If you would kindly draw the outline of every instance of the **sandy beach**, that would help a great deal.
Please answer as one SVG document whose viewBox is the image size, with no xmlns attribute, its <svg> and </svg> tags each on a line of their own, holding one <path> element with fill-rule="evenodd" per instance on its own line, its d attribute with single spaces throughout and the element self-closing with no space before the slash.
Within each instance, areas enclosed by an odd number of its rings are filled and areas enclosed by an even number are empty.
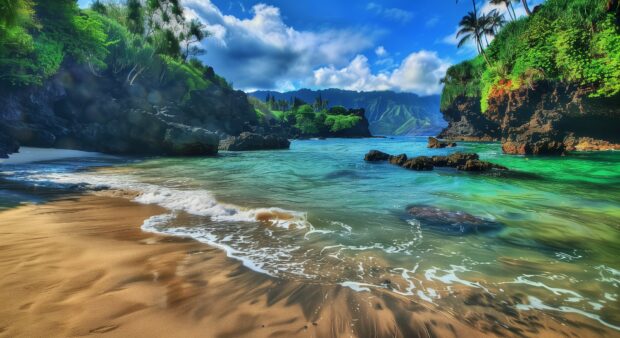
<svg viewBox="0 0 620 338">
<path fill-rule="evenodd" d="M 90 335 L 112 337 L 434 337 L 472 337 L 507 335 L 565 336 L 576 331 L 548 318 L 539 318 L 523 325 L 531 331 L 509 331 L 484 318 L 493 307 L 481 305 L 476 313 L 466 309 L 462 312 L 437 311 L 431 307 L 411 301 L 388 292 L 356 292 L 343 286 L 287 282 L 251 271 L 219 250 L 189 239 L 169 237 L 143 232 L 139 227 L 147 217 L 164 213 L 164 209 L 157 206 L 138 204 L 110 193 L 67 197 L 40 205 L 26 205 L 0 213 L 0 230 L 2 241 L 0 248 L 0 304 L 0 337 L 69 337 Z M 587 324 L 572 322 L 583 328 L 582 337 L 592 334 Z"/>
</svg>

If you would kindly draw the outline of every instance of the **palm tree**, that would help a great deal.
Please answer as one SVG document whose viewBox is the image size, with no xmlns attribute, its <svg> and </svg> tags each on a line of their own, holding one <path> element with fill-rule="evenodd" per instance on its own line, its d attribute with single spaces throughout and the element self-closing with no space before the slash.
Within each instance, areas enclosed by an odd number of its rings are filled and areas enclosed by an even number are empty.
<svg viewBox="0 0 620 338">
<path fill-rule="evenodd" d="M 457 33 L 456 37 L 460 39 L 457 46 L 459 48 L 466 44 L 468 42 L 473 40 L 475 42 L 478 52 L 482 54 L 486 62 L 490 67 L 490 63 L 486 55 L 482 41 L 482 37 L 484 34 L 485 27 L 483 26 L 484 22 L 479 19 L 476 13 L 470 11 L 467 15 L 462 18 L 459 24 L 460 29 Z"/>
<path fill-rule="evenodd" d="M 484 16 L 483 24 L 485 37 L 487 35 L 491 36 L 495 36 L 499 31 L 506 23 L 504 16 L 496 8 Z"/>
<path fill-rule="evenodd" d="M 502 4 L 506 6 L 506 9 L 512 21 L 516 19 L 516 14 L 514 11 L 514 7 L 512 6 L 512 2 L 515 0 L 490 0 L 490 3 L 494 5 L 502 5 Z"/>
<path fill-rule="evenodd" d="M 529 8 L 527 1 L 528 0 L 521 0 L 522 3 L 527 15 L 529 16 L 533 14 L 532 13 Z"/>
</svg>

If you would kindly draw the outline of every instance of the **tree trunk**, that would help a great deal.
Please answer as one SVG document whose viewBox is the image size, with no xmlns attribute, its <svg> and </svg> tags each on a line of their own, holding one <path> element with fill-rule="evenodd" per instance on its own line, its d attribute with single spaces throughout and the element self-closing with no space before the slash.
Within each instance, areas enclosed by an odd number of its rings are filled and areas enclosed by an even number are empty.
<svg viewBox="0 0 620 338">
<path fill-rule="evenodd" d="M 522 3 L 527 15 L 530 16 L 532 13 L 529 8 L 528 3 L 527 5 L 527 0 L 522 0 Z"/>
</svg>

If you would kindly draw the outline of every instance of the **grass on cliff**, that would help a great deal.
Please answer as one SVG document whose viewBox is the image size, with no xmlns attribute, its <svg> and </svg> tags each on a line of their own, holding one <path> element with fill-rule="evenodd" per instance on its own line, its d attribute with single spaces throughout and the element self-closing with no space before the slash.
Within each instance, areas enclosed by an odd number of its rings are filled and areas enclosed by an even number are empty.
<svg viewBox="0 0 620 338">
<path fill-rule="evenodd" d="M 487 65 L 480 56 L 454 66 L 449 69 L 444 80 L 445 85 L 441 100 L 441 110 L 448 108 L 458 96 L 480 97 L 482 111 L 487 111 L 489 98 L 502 95 L 509 91 L 525 86 L 530 86 L 540 80 L 550 80 L 579 85 L 592 88 L 592 96 L 608 97 L 620 94 L 620 28 L 613 13 L 606 13 L 607 0 L 547 0 L 531 17 L 525 17 L 507 24 L 496 37 L 486 50 L 491 66 Z"/>
</svg>

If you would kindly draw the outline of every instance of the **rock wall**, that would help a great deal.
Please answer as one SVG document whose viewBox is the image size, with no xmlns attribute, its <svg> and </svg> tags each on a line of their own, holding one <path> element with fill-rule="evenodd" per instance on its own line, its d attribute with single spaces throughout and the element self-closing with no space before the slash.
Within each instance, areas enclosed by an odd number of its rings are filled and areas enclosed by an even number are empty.
<svg viewBox="0 0 620 338">
<path fill-rule="evenodd" d="M 553 82 L 541 81 L 530 87 L 525 87 L 489 99 L 489 110 L 483 114 L 479 110 L 478 98 L 458 98 L 453 105 L 443 113 L 450 126 L 439 135 L 443 138 L 467 140 L 478 140 L 497 139 L 501 140 L 503 152 L 510 154 L 546 154 L 553 155 L 562 154 L 567 151 L 620 149 L 620 95 L 609 98 L 590 98 L 591 89 Z"/>
<path fill-rule="evenodd" d="M 59 73 L 41 86 L 16 89 L 3 89 L 0 98 L 0 154 L 14 152 L 15 141 L 23 146 L 66 148 L 121 154 L 196 155 L 211 155 L 217 153 L 220 134 L 237 135 L 257 122 L 255 112 L 248 102 L 245 93 L 212 86 L 207 89 L 193 92 L 182 100 L 177 99 L 182 96 L 172 88 L 158 88 L 153 86 L 141 85 L 138 80 L 132 86 L 111 74 L 95 75 L 83 66 L 64 66 Z"/>
<path fill-rule="evenodd" d="M 442 112 L 446 121 L 448 121 L 448 126 L 437 136 L 441 139 L 468 141 L 499 141 L 501 133 L 500 127 L 497 121 L 489 119 L 487 115 L 483 114 L 481 111 L 479 98 L 474 98 L 458 97 L 450 107 Z"/>
</svg>

